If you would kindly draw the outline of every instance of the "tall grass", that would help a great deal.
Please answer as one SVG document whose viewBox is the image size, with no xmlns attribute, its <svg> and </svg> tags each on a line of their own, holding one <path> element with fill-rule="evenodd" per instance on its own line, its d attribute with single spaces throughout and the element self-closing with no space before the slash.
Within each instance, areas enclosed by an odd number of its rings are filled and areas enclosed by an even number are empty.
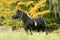
<svg viewBox="0 0 60 40">
<path fill-rule="evenodd" d="M 40 35 L 42 34 L 38 35 L 37 34 L 29 35 L 28 35 L 23 31 L 19 32 L 0 32 L 0 40 L 60 40 L 60 33 L 50 33 L 47 35 Z"/>
</svg>

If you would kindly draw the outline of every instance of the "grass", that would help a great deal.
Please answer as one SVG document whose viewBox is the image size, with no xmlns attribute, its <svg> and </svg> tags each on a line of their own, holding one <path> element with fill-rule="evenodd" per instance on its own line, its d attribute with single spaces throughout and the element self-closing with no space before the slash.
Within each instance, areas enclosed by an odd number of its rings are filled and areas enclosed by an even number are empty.
<svg viewBox="0 0 60 40">
<path fill-rule="evenodd" d="M 19 31 L 21 32 L 0 32 L 0 40 L 60 40 L 60 33 L 53 33 L 55 32 L 50 33 L 47 35 L 40 35 L 42 34 L 38 35 L 36 33 L 32 35 L 28 35 L 23 31 Z"/>
</svg>

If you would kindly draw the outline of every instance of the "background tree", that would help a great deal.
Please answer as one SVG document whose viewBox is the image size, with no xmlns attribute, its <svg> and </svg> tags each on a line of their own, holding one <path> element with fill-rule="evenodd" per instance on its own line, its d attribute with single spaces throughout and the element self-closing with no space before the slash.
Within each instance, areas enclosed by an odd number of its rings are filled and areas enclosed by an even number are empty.
<svg viewBox="0 0 60 40">
<path fill-rule="evenodd" d="M 60 1 L 58 0 L 49 0 L 49 7 L 50 12 L 55 14 L 55 16 L 56 20 L 59 16 L 60 19 L 60 11 L 59 13 L 60 9 L 60 7 L 59 9 L 60 5 L 59 5 Z M 48 1 L 48 0 L 47 0 L 47 1 Z"/>
</svg>

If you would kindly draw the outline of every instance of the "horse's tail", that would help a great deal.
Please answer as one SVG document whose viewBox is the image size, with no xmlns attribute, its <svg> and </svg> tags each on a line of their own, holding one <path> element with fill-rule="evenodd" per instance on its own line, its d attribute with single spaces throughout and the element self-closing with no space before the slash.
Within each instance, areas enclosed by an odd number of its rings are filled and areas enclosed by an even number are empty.
<svg viewBox="0 0 60 40">
<path fill-rule="evenodd" d="M 44 18 L 42 18 L 44 22 L 45 27 L 46 35 L 48 35 L 48 29 L 47 24 Z"/>
<path fill-rule="evenodd" d="M 46 33 L 46 35 L 48 35 L 48 31 L 47 24 L 44 18 L 42 18 L 45 29 Z"/>
</svg>

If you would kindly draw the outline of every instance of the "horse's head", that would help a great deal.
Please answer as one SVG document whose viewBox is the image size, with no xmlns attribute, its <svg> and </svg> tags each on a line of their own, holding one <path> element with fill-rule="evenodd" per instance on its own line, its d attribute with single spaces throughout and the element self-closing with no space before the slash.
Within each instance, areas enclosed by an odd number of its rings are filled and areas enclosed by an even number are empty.
<svg viewBox="0 0 60 40">
<path fill-rule="evenodd" d="M 14 19 L 20 18 L 22 15 L 23 14 L 21 10 L 17 10 L 16 13 L 11 17 Z"/>
</svg>

